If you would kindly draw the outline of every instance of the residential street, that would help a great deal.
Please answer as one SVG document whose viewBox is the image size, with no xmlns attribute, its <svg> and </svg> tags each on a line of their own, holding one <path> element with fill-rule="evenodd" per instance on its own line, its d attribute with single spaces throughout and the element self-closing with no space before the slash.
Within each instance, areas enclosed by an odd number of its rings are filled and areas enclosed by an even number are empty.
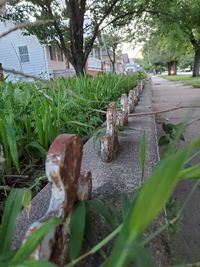
<svg viewBox="0 0 200 267">
<path fill-rule="evenodd" d="M 172 263 L 190 263 L 200 260 L 199 248 L 200 246 L 200 187 L 198 186 L 197 190 L 196 190 L 186 208 L 182 219 L 175 235 L 171 236 L 170 242 L 171 252 L 170 258 L 172 259 Z M 178 105 L 198 105 L 200 102 L 200 88 L 194 88 L 191 86 L 185 85 L 180 82 L 172 82 L 159 77 L 152 77 L 152 97 L 154 110 L 158 111 L 160 110 L 173 108 Z M 176 123 L 184 121 L 192 121 L 200 118 L 200 109 L 196 108 L 197 109 L 183 109 L 167 113 L 164 113 L 156 116 L 156 126 L 157 124 L 158 137 L 163 135 L 162 124 L 164 122 Z M 186 181 L 181 183 L 175 191 L 174 196 L 179 207 L 181 206 L 195 182 L 190 182 Z M 189 142 L 200 134 L 200 121 L 196 121 L 189 126 L 185 135 L 185 143 Z M 200 156 L 197 156 L 191 163 L 199 163 Z"/>
</svg>

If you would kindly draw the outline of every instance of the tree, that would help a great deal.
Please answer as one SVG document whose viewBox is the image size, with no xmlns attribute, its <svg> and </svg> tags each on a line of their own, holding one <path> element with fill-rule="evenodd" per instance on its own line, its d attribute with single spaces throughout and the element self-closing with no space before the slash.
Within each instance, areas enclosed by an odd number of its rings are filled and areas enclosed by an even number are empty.
<svg viewBox="0 0 200 267">
<path fill-rule="evenodd" d="M 101 39 L 102 45 L 105 49 L 107 53 L 109 59 L 112 65 L 112 72 L 115 73 L 116 71 L 116 62 L 117 56 L 116 51 L 117 53 L 117 48 L 121 42 L 122 38 L 122 37 L 118 36 L 120 35 L 113 30 L 115 29 L 110 29 L 109 31 L 101 35 Z"/>
<path fill-rule="evenodd" d="M 77 75 L 84 74 L 85 67 L 87 59 L 90 53 L 96 38 L 100 31 L 101 31 L 109 25 L 120 22 L 122 26 L 130 22 L 133 17 L 138 15 L 144 10 L 143 1 L 139 0 L 133 2 L 130 0 L 105 0 L 101 1 L 93 0 L 66 0 L 65 2 L 57 0 L 31 0 L 23 1 L 13 0 L 7 8 L 7 12 L 4 18 L 8 18 L 18 22 L 22 22 L 29 21 L 34 18 L 46 22 L 38 28 L 38 26 L 26 27 L 28 34 L 35 34 L 43 44 L 56 44 L 61 48 L 65 56 L 75 69 Z"/>
<path fill-rule="evenodd" d="M 175 33 L 173 34 L 180 38 L 180 42 L 190 43 L 193 48 L 194 54 L 193 77 L 199 76 L 200 60 L 200 22 L 199 18 L 200 10 L 200 0 L 186 0 L 182 1 L 176 0 L 170 0 L 172 1 L 165 0 L 161 1 L 157 0 L 151 0 L 155 13 L 157 10 L 156 17 L 152 11 L 150 20 L 153 25 L 157 29 L 165 35 L 166 35 L 170 32 Z M 160 13 L 157 12 L 160 10 Z M 170 41 L 173 42 L 173 40 Z"/>
<path fill-rule="evenodd" d="M 161 66 L 166 65 L 166 66 L 168 70 L 168 75 L 176 75 L 177 73 L 177 65 L 180 61 L 187 53 L 188 48 L 188 44 L 184 39 L 180 40 L 180 38 L 175 35 L 173 31 L 167 33 L 169 34 L 164 34 L 158 30 L 158 31 L 153 34 L 150 39 L 145 43 L 143 51 L 145 59 L 151 64 L 155 66 Z"/>
</svg>

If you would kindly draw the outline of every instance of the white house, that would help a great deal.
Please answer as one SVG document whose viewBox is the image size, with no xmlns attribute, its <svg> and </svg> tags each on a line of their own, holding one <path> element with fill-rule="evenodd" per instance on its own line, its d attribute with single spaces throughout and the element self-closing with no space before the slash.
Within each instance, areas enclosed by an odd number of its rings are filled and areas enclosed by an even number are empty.
<svg viewBox="0 0 200 267">
<path fill-rule="evenodd" d="M 52 47 L 41 45 L 37 37 L 33 35 L 25 36 L 22 34 L 23 30 L 17 30 L 13 32 L 0 39 L 0 62 L 5 69 L 13 69 L 17 71 L 23 72 L 30 75 L 39 76 L 43 78 L 48 79 L 51 77 L 55 77 L 57 72 L 62 72 L 66 71 L 66 63 L 62 54 L 60 50 L 56 50 Z M 4 22 L 0 22 L 0 34 L 5 32 L 12 28 L 13 28 L 14 24 L 10 21 L 6 21 Z M 22 76 L 9 73 L 4 73 L 4 76 L 9 80 L 14 80 L 24 79 Z"/>
<path fill-rule="evenodd" d="M 22 30 L 17 30 L 13 32 L 0 39 L 0 62 L 5 69 L 13 69 L 17 71 L 36 76 L 38 76 L 45 79 L 54 78 L 62 76 L 72 76 L 76 74 L 72 66 L 65 59 L 62 52 L 57 48 L 50 46 L 42 45 L 39 41 L 35 35 L 24 36 Z M 102 72 L 102 66 L 101 59 L 94 54 L 93 52 L 90 56 L 87 63 L 87 69 L 88 73 L 93 75 L 98 72 Z M 4 76 L 10 81 L 25 80 L 32 80 L 19 75 L 4 72 Z M 0 22 L 0 35 L 5 32 L 6 32 L 14 26 L 12 22 L 8 20 L 4 22 Z"/>
</svg>

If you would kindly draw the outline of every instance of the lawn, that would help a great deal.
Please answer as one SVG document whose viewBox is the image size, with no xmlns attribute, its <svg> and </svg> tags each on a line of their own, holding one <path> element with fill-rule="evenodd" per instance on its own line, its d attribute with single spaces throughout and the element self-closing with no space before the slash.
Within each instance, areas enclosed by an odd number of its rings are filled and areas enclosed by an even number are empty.
<svg viewBox="0 0 200 267">
<path fill-rule="evenodd" d="M 190 75 L 186 74 L 184 74 L 173 76 L 168 76 L 167 74 L 163 74 L 159 76 L 169 80 L 174 81 L 180 81 L 186 84 L 192 85 L 193 87 L 200 88 L 200 77 L 195 78 Z"/>
</svg>

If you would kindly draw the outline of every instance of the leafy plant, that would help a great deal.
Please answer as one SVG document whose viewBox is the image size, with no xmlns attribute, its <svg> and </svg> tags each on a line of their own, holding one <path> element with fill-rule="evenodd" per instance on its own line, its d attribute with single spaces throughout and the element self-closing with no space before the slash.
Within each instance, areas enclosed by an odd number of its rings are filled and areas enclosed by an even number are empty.
<svg viewBox="0 0 200 267">
<path fill-rule="evenodd" d="M 157 231 L 144 239 L 142 237 L 145 230 L 153 221 L 168 201 L 176 184 L 182 179 L 191 178 L 193 177 L 200 178 L 200 166 L 190 167 L 185 167 L 187 162 L 190 160 L 190 155 L 192 151 L 200 147 L 200 141 L 198 138 L 181 150 L 169 155 L 163 160 L 159 164 L 155 170 L 139 189 L 135 195 L 134 201 L 129 202 L 127 198 L 122 202 L 127 203 L 128 212 L 125 216 L 125 220 L 123 224 L 119 225 L 112 233 L 99 243 L 87 253 L 74 260 L 66 266 L 73 266 L 81 260 L 90 255 L 98 251 L 114 237 L 118 234 L 119 235 L 111 255 L 104 263 L 102 266 L 116 266 L 120 267 L 124 266 L 128 266 L 129 262 L 133 260 L 141 266 L 145 267 L 148 266 L 156 266 L 142 247 L 149 242 L 172 224 L 176 223 L 179 219 L 184 209 L 192 194 L 199 184 L 199 181 L 195 184 L 177 215 L 165 224 L 160 227 Z"/>
<path fill-rule="evenodd" d="M 187 124 L 183 123 L 174 124 L 170 123 L 163 123 L 162 126 L 162 128 L 165 133 L 165 135 L 164 135 L 159 138 L 159 143 L 158 141 L 159 146 L 167 146 L 171 152 L 175 150 L 180 141 L 185 141 L 184 137 L 184 133 L 187 127 Z"/>
<path fill-rule="evenodd" d="M 87 77 L 63 78 L 45 83 L 32 83 L 28 84 L 20 83 L 13 84 L 6 82 L 0 83 L 0 141 L 4 148 L 5 160 L 4 169 L 8 174 L 13 165 L 19 173 L 22 160 L 26 165 L 35 159 L 44 160 L 48 146 L 57 135 L 67 132 L 81 135 L 84 140 L 88 139 L 96 128 L 102 124 L 104 116 L 95 110 L 106 110 L 110 101 L 116 100 L 120 97 L 122 93 L 127 92 L 137 84 L 138 75 L 136 74 L 127 76 L 119 75 L 102 75 L 92 78 Z"/>
<path fill-rule="evenodd" d="M 52 267 L 56 265 L 43 261 L 38 261 L 28 260 L 30 256 L 41 241 L 48 232 L 54 227 L 61 223 L 60 219 L 54 218 L 50 219 L 49 221 L 41 226 L 41 228 L 34 232 L 20 248 L 16 250 L 12 250 L 12 241 L 14 233 L 16 221 L 18 215 L 24 202 L 25 205 L 29 205 L 30 199 L 30 193 L 25 189 L 12 189 L 5 204 L 4 211 L 0 228 L 0 236 L 1 240 L 0 247 L 0 266 L 8 267 L 21 266 L 28 266 L 32 267 L 37 266 L 41 266 Z"/>
</svg>

